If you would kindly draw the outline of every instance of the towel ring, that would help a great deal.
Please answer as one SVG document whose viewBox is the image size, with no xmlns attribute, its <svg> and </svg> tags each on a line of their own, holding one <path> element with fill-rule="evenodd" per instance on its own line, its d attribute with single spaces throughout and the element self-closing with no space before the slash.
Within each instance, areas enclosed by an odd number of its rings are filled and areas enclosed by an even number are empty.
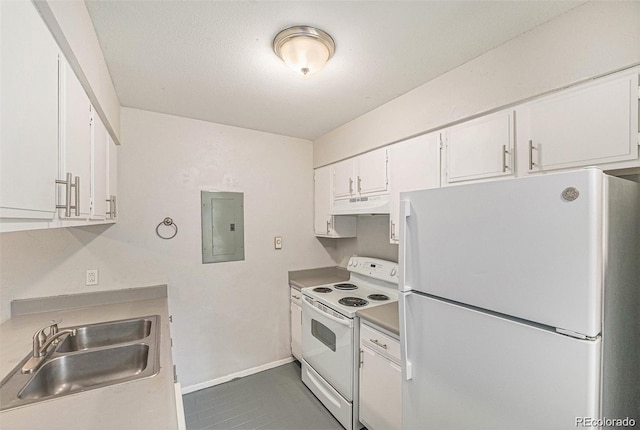
<svg viewBox="0 0 640 430">
<path fill-rule="evenodd" d="M 170 217 L 166 217 L 163 221 L 158 224 L 156 228 L 156 234 L 161 238 L 167 240 L 174 238 L 177 234 L 178 232 L 178 228 L 177 226 Z M 172 235 L 167 237 L 161 235 L 159 231 L 159 230 L 162 225 L 168 226 L 172 226 L 174 229 L 174 231 Z"/>
</svg>

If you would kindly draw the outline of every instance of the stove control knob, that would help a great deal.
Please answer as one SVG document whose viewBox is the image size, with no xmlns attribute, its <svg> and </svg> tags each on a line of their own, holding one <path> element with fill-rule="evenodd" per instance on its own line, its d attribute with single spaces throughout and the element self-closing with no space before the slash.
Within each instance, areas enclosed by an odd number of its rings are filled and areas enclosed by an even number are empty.
<svg viewBox="0 0 640 430">
<path fill-rule="evenodd" d="M 390 272 L 390 276 L 396 276 L 397 272 L 397 268 L 395 267 L 393 267 Z"/>
<path fill-rule="evenodd" d="M 353 258 L 350 261 L 350 265 L 355 266 L 353 267 L 357 266 L 358 262 L 357 259 Z"/>
</svg>

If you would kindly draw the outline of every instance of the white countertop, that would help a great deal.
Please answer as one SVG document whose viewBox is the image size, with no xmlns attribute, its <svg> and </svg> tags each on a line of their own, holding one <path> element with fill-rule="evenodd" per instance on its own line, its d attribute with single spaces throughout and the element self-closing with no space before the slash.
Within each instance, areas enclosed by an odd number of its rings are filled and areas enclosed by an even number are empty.
<svg viewBox="0 0 640 430">
<path fill-rule="evenodd" d="M 32 333 L 52 320 L 62 319 L 60 327 L 72 326 L 152 315 L 160 315 L 160 372 L 155 376 L 73 394 L 0 412 L 0 428 L 7 430 L 59 429 L 64 430 L 74 429 L 91 430 L 95 429 L 146 430 L 177 429 L 176 408 L 175 400 L 167 297 L 86 307 L 78 309 L 59 310 L 16 316 L 0 325 L 0 376 L 4 377 L 32 350 Z"/>
</svg>

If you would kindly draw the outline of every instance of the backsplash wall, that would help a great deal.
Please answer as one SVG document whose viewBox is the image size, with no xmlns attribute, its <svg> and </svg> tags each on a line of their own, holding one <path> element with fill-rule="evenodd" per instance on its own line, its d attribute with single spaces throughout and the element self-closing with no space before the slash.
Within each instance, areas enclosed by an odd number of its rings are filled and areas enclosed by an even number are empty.
<svg viewBox="0 0 640 430">
<path fill-rule="evenodd" d="M 358 255 L 378 258 L 396 262 L 398 261 L 398 245 L 389 243 L 389 215 L 358 215 L 357 237 L 353 238 L 335 239 L 336 243 L 336 251 L 335 258 L 340 266 L 346 267 L 349 258 L 353 255 Z"/>
</svg>

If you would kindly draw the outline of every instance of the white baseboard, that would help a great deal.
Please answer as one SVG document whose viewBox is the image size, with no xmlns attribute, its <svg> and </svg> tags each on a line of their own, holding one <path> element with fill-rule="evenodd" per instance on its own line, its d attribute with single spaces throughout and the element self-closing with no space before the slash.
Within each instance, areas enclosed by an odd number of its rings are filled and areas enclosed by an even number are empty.
<svg viewBox="0 0 640 430">
<path fill-rule="evenodd" d="M 200 390 L 215 386 L 232 380 L 238 378 L 247 376 L 267 370 L 289 363 L 295 361 L 294 356 L 276 361 L 252 368 L 211 380 L 188 386 L 183 387 L 181 391 L 183 395 Z"/>
</svg>

